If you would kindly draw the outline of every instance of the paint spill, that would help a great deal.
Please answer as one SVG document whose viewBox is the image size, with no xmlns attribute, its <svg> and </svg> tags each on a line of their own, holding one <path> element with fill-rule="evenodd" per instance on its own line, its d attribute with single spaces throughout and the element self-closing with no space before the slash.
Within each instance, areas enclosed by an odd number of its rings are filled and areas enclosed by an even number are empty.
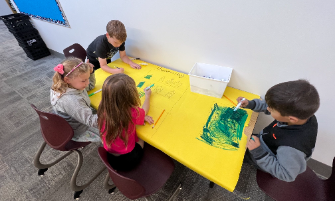
<svg viewBox="0 0 335 201">
<path fill-rule="evenodd" d="M 152 75 L 148 75 L 143 78 L 149 79 L 153 76 Z"/>
<path fill-rule="evenodd" d="M 145 82 L 141 82 L 136 86 L 140 88 L 144 85 Z"/>
<path fill-rule="evenodd" d="M 238 150 L 239 146 L 239 142 L 242 138 L 242 134 L 245 122 L 248 116 L 247 111 L 240 109 L 234 112 L 232 108 L 219 106 L 215 103 L 211 113 L 208 118 L 206 124 L 203 128 L 203 132 L 201 136 L 197 139 L 204 142 L 209 145 L 221 149 L 234 151 Z"/>
</svg>

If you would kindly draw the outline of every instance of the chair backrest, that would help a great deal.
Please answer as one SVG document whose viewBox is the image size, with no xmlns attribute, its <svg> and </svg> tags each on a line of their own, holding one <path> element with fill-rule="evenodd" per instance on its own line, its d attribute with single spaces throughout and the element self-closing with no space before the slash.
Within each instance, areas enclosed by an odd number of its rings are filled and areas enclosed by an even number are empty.
<svg viewBox="0 0 335 201">
<path fill-rule="evenodd" d="M 71 142 L 72 136 L 73 138 L 74 133 L 72 128 L 66 120 L 59 116 L 58 115 L 49 113 L 43 112 L 37 109 L 35 105 L 31 104 L 32 108 L 36 111 L 38 115 L 40 120 L 41 132 L 44 139 L 47 144 L 51 147 L 57 150 L 63 151 L 67 151 L 66 145 L 67 145 L 70 140 Z"/>
<path fill-rule="evenodd" d="M 122 194 L 131 199 L 135 199 L 141 197 L 145 192 L 145 188 L 136 181 L 132 179 L 123 176 L 117 173 L 117 171 L 112 168 L 109 163 L 107 157 L 107 152 L 103 147 L 99 147 L 98 150 L 99 155 L 101 159 L 105 165 L 108 169 L 111 178 L 116 187 L 119 189 Z"/>
<path fill-rule="evenodd" d="M 66 58 L 67 57 L 72 57 L 70 56 L 79 58 L 84 62 L 85 62 L 86 56 L 86 51 L 80 44 L 76 43 L 64 49 L 63 52 Z"/>
<path fill-rule="evenodd" d="M 335 158 L 334 156 L 332 167 L 332 171 L 331 175 L 328 179 L 324 181 L 326 188 L 327 200 L 335 200 Z"/>
</svg>

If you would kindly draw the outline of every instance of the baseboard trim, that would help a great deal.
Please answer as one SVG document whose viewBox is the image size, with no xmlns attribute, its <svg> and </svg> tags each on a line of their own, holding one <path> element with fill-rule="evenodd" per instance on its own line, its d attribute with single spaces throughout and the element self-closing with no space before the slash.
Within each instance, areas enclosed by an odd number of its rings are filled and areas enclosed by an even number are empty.
<svg viewBox="0 0 335 201">
<path fill-rule="evenodd" d="M 66 59 L 65 58 L 64 54 L 58 52 L 51 49 L 49 49 L 50 53 L 53 55 L 62 59 Z"/>
<path fill-rule="evenodd" d="M 313 159 L 312 158 L 307 161 L 307 163 L 308 167 L 315 171 L 316 173 L 321 175 L 322 176 L 326 178 L 329 178 L 332 172 L 332 167 L 329 166 Z"/>
</svg>

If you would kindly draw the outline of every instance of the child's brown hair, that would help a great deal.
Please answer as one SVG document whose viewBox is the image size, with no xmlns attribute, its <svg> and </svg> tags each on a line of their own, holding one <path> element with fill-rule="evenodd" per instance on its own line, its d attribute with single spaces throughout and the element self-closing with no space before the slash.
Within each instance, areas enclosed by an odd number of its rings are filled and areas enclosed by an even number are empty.
<svg viewBox="0 0 335 201">
<path fill-rule="evenodd" d="M 123 23 L 117 20 L 112 20 L 110 21 L 109 21 L 106 27 L 106 30 L 108 34 L 110 37 L 114 37 L 122 43 L 126 41 L 127 35 L 125 27 Z"/>
<path fill-rule="evenodd" d="M 76 77 L 82 73 L 85 73 L 91 70 L 89 64 L 82 62 L 82 60 L 74 57 L 69 57 L 61 62 L 57 67 L 60 66 L 61 69 L 62 67 L 63 72 L 61 73 L 57 71 L 55 73 L 53 77 L 53 83 L 51 89 L 61 94 L 59 95 L 62 95 L 66 91 L 69 86 L 68 85 L 64 80 L 64 78 L 67 74 L 67 77 L 71 78 Z M 68 74 L 75 66 L 78 66 L 74 71 L 69 74 Z M 77 65 L 81 64 L 80 65 L 80 66 Z"/>
<path fill-rule="evenodd" d="M 135 82 L 132 78 L 125 74 L 115 74 L 108 77 L 105 81 L 102 88 L 102 99 L 99 106 L 97 114 L 98 114 L 98 122 L 101 138 L 104 133 L 106 134 L 105 138 L 108 148 L 118 136 L 124 143 L 127 147 L 128 139 L 128 128 L 133 124 L 132 119 L 131 108 L 135 108 L 139 114 L 138 108 L 141 104 L 141 103 Z M 104 130 L 100 130 L 104 124 L 105 126 Z"/>
<path fill-rule="evenodd" d="M 315 87 L 305 80 L 298 80 L 294 81 L 290 81 L 277 84 L 270 88 L 267 92 L 265 96 L 265 100 L 269 107 L 276 110 L 283 116 L 292 116 L 296 117 L 300 119 L 307 119 L 310 117 L 318 110 L 320 103 L 319 95 Z"/>
</svg>

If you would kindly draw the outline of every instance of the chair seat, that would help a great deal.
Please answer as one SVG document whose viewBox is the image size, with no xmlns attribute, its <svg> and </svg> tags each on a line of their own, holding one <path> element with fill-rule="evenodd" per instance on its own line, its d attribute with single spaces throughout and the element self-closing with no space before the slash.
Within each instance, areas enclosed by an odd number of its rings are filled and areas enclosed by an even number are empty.
<svg viewBox="0 0 335 201">
<path fill-rule="evenodd" d="M 118 171 L 119 174 L 125 177 L 135 180 L 145 188 L 145 193 L 143 196 L 149 195 L 153 193 L 162 187 L 166 182 L 172 173 L 174 169 L 174 165 L 173 160 L 169 157 L 167 157 L 164 153 L 148 144 L 145 144 L 143 157 L 139 165 L 130 171 Z"/>
<path fill-rule="evenodd" d="M 286 201 L 290 200 L 297 201 L 304 201 L 309 200 L 314 201 L 326 200 L 327 195 L 326 194 L 323 187 L 323 181 L 317 177 L 315 173 L 308 167 L 305 172 L 297 176 L 294 182 L 286 182 L 278 179 L 274 177 L 270 174 L 257 169 L 257 182 L 260 188 L 267 194 L 274 199 L 280 201 Z"/>
</svg>

